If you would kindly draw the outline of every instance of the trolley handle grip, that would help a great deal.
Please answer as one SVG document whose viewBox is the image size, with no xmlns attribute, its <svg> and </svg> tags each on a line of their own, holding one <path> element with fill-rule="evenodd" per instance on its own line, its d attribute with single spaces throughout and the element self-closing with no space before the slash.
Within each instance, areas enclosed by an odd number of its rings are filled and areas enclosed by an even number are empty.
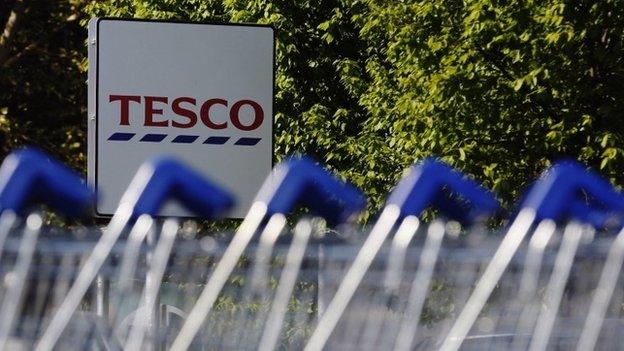
<svg viewBox="0 0 624 351">
<path fill-rule="evenodd" d="M 470 210 L 467 205 L 459 202 L 454 198 L 450 194 L 442 193 L 435 197 L 433 203 L 433 207 L 438 208 L 445 217 L 459 222 L 464 225 L 469 226 L 473 224 L 476 218 L 470 214 Z"/>
<path fill-rule="evenodd" d="M 297 206 L 302 205 L 307 207 L 315 214 L 321 216 L 330 222 L 341 223 L 349 220 L 366 206 L 366 201 L 361 191 L 347 183 L 340 181 L 308 157 L 292 157 L 279 164 L 267 178 L 256 197 L 256 201 L 266 204 L 268 215 L 279 213 L 286 214 L 292 212 Z"/>
<path fill-rule="evenodd" d="M 59 161 L 45 153 L 33 147 L 29 147 L 13 152 L 7 156 L 0 167 L 0 204 L 1 210 L 11 210 L 20 215 L 25 215 L 28 210 L 39 203 L 47 204 L 55 210 L 68 217 L 79 217 L 88 212 L 94 203 L 94 194 L 83 179 Z"/>
<path fill-rule="evenodd" d="M 135 175 L 120 202 L 120 206 L 125 205 L 132 209 L 132 217 L 135 219 L 144 214 L 156 216 L 164 204 L 169 200 L 175 200 L 188 210 L 201 217 L 210 219 L 218 217 L 233 206 L 234 198 L 227 190 L 217 185 L 186 165 L 170 157 L 164 156 L 158 156 L 143 163 Z"/>
<path fill-rule="evenodd" d="M 447 217 L 465 222 L 470 222 L 480 217 L 494 212 L 499 209 L 499 203 L 491 192 L 436 158 L 428 158 L 411 168 L 409 172 L 397 185 L 388 198 L 386 205 L 395 205 L 399 207 L 401 212 L 401 217 L 411 216 L 418 216 L 426 209 L 431 206 L 439 208 Z"/>
<path fill-rule="evenodd" d="M 571 217 L 585 223 L 589 224 L 595 228 L 609 228 L 622 226 L 622 218 L 618 216 L 600 209 L 598 209 L 591 205 L 580 200 L 575 200 L 570 205 L 570 209 Z"/>
<path fill-rule="evenodd" d="M 594 213 L 594 221 L 599 218 L 598 213 L 624 215 L 624 197 L 606 180 L 597 174 L 586 169 L 586 167 L 578 162 L 570 160 L 565 160 L 555 164 L 546 170 L 530 189 L 522 204 L 522 208 L 530 208 L 535 211 L 537 220 L 549 219 L 559 222 L 571 219 L 587 220 L 590 213 Z M 583 210 L 581 204 L 584 200 L 588 208 Z"/>
</svg>

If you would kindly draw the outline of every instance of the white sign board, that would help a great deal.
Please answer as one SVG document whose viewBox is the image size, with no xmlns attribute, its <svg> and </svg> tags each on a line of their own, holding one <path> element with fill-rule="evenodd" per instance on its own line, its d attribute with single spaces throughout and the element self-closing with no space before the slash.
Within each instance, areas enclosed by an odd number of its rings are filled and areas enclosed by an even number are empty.
<svg viewBox="0 0 624 351">
<path fill-rule="evenodd" d="M 88 178 L 98 192 L 97 214 L 113 215 L 123 193 L 142 162 L 155 155 L 169 155 L 182 160 L 234 194 L 238 205 L 228 216 L 242 218 L 272 166 L 273 144 L 274 31 L 268 25 L 206 24 L 100 18 L 89 22 L 89 63 Z M 161 212 L 162 216 L 188 216 L 192 215 L 175 203 L 168 203 Z"/>
</svg>

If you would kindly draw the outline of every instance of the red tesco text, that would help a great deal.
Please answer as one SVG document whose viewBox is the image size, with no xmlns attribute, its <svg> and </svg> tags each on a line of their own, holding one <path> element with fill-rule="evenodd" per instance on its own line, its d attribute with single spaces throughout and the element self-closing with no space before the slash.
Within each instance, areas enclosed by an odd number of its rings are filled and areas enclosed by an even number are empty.
<svg viewBox="0 0 624 351">
<path fill-rule="evenodd" d="M 170 120 L 164 117 L 163 108 L 169 106 L 169 97 L 153 96 L 121 95 L 109 95 L 109 102 L 119 102 L 120 108 L 120 125 L 130 125 L 130 119 L 129 112 L 131 103 L 142 104 L 144 109 L 144 115 L 143 126 L 150 127 L 163 127 L 190 128 L 196 125 L 199 119 L 207 128 L 218 130 L 228 128 L 228 121 L 216 122 L 211 118 L 211 110 L 218 105 L 229 108 L 229 122 L 236 128 L 243 131 L 251 131 L 260 127 L 264 119 L 264 111 L 258 103 L 252 100 L 241 100 L 234 102 L 230 108 L 228 100 L 217 98 L 209 99 L 201 104 L 198 115 L 196 111 L 198 106 L 197 99 L 190 97 L 177 97 L 171 101 L 170 110 L 177 117 Z M 249 106 L 253 111 L 253 120 L 244 124 L 240 117 L 240 109 L 245 106 Z"/>
</svg>

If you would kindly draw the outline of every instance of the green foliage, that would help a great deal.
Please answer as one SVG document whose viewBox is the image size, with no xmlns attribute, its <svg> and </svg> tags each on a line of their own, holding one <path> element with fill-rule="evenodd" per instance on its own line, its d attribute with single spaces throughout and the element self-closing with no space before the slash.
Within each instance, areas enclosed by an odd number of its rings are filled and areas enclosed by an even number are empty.
<svg viewBox="0 0 624 351">
<path fill-rule="evenodd" d="M 85 80 L 86 30 L 80 23 L 80 19 L 87 15 L 82 12 L 85 1 L 74 0 L 29 2 L 25 1 L 5 1 L 0 4 L 0 32 L 4 29 L 6 35 L 0 43 L 0 157 L 6 155 L 11 149 L 24 145 L 36 145 L 56 154 L 64 161 L 79 169 L 84 169 L 86 162 L 86 88 Z M 15 14 L 15 25 L 9 33 L 5 24 L 11 22 L 11 14 Z"/>
<path fill-rule="evenodd" d="M 623 38 L 622 3 L 617 1 L 551 1 L 501 2 L 479 1 L 411 1 L 399 2 L 366 0 L 367 9 L 353 18 L 372 50 L 366 65 L 371 80 L 360 100 L 372 119 L 385 126 L 395 163 L 406 165 L 423 156 L 435 154 L 473 175 L 509 200 L 517 196 L 519 189 L 554 159 L 566 156 L 578 158 L 597 168 L 617 182 L 623 169 L 622 128 L 619 123 L 624 107 L 620 85 L 624 72 L 621 62 Z"/>
<path fill-rule="evenodd" d="M 15 44 L 15 52 L 40 35 L 47 38 L 46 50 L 21 59 L 19 68 L 4 69 L 0 82 L 0 130 L 8 137 L 3 150 L 23 142 L 45 143 L 69 160 L 82 160 L 84 152 L 84 29 L 80 28 L 54 36 L 45 29 L 59 24 L 66 12 L 86 13 L 83 23 L 91 16 L 116 16 L 200 21 L 269 23 L 275 27 L 277 38 L 277 66 L 275 116 L 277 157 L 295 153 L 309 153 L 366 191 L 371 199 L 371 209 L 379 207 L 385 194 L 408 166 L 424 157 L 436 154 L 496 190 L 509 203 L 525 185 L 554 160 L 564 156 L 578 158 L 621 185 L 624 168 L 623 124 L 619 123 L 624 107 L 623 73 L 624 5 L 621 1 L 565 1 L 561 0 L 492 2 L 483 0 L 418 1 L 372 0 L 264 1 L 260 0 L 108 0 L 89 3 L 84 11 L 81 2 L 63 1 L 54 6 L 37 4 L 37 9 L 25 15 L 29 23 L 41 22 L 39 27 L 24 26 Z M 40 12 L 53 14 L 47 20 L 31 15 Z"/>
</svg>

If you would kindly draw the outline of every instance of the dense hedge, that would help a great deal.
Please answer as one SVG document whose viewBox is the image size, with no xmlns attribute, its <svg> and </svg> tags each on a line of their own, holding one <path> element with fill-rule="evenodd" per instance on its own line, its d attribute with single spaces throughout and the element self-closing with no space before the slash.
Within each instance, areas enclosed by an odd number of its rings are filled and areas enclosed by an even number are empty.
<svg viewBox="0 0 624 351">
<path fill-rule="evenodd" d="M 31 3 L 32 10 L 22 13 L 23 24 L 10 52 L 17 54 L 41 33 L 58 33 L 44 49 L 32 49 L 3 71 L 0 81 L 0 128 L 8 146 L 30 141 L 41 141 L 79 167 L 84 163 L 84 103 L 84 41 L 74 37 L 87 38 L 83 27 L 58 32 L 30 26 L 41 11 L 61 14 L 45 22 L 51 29 L 61 26 L 73 10 L 85 25 L 88 16 L 108 16 L 182 19 L 196 21 L 260 22 L 273 24 L 277 30 L 276 145 L 278 156 L 304 152 L 329 165 L 367 192 L 375 208 L 405 168 L 422 157 L 436 154 L 496 190 L 508 202 L 549 163 L 564 156 L 578 158 L 608 176 L 615 184 L 622 184 L 624 167 L 623 124 L 620 120 L 624 109 L 624 50 L 624 4 L 620 1 L 519 1 L 453 0 L 445 1 L 347 0 L 282 1 L 236 0 L 212 1 L 195 0 L 77 1 L 60 1 L 57 10 L 39 9 L 41 2 Z"/>
</svg>

